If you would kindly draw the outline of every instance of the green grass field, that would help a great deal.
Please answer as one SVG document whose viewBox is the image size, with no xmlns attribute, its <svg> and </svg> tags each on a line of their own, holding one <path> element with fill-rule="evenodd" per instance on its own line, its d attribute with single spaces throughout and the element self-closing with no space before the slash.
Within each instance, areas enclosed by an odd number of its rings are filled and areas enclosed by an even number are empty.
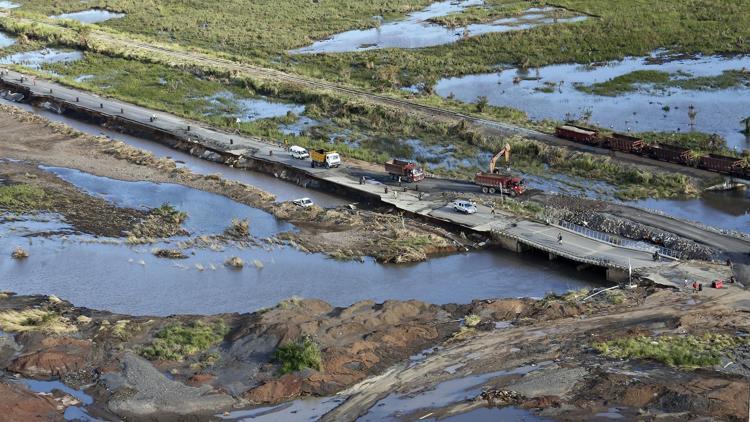
<svg viewBox="0 0 750 422">
<path fill-rule="evenodd" d="M 352 2 L 339 0 L 288 0 L 266 1 L 238 0 L 222 1 L 221 7 L 205 1 L 147 0 L 93 0 L 85 3 L 42 0 L 18 0 L 23 6 L 17 13 L 47 15 L 98 7 L 128 13 L 127 17 L 108 21 L 101 25 L 118 31 L 135 33 L 170 42 L 238 55 L 269 65 L 293 69 L 297 72 L 382 89 L 422 82 L 430 84 L 442 76 L 492 71 L 497 64 L 517 65 L 532 67 L 564 62 L 586 63 L 646 54 L 659 48 L 688 53 L 737 53 L 750 51 L 750 10 L 744 0 L 685 0 L 663 1 L 629 0 L 610 1 L 592 0 L 559 0 L 555 4 L 577 14 L 587 14 L 591 18 L 584 22 L 541 26 L 529 30 L 481 35 L 449 45 L 414 50 L 392 49 L 340 54 L 289 56 L 284 52 L 341 31 L 375 26 L 374 15 L 395 19 L 429 4 L 428 0 L 373 0 Z M 517 0 L 487 0 L 486 5 L 434 20 L 451 25 L 491 21 L 502 17 L 520 15 L 527 7 L 540 6 L 542 2 L 521 2 Z"/>
</svg>

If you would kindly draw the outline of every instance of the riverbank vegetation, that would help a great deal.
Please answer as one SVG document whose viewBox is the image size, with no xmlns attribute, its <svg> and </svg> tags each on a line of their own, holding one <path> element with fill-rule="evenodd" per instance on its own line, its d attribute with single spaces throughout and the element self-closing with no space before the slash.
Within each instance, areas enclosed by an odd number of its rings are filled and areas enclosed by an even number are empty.
<svg viewBox="0 0 750 422">
<path fill-rule="evenodd" d="M 706 367 L 720 364 L 722 355 L 725 351 L 746 343 L 748 341 L 737 337 L 721 334 L 708 334 L 701 336 L 688 335 L 684 336 L 667 336 L 649 337 L 643 336 L 619 339 L 594 344 L 594 348 L 605 356 L 621 359 L 650 359 L 662 362 L 670 366 L 675 366 L 691 368 Z"/>
</svg>

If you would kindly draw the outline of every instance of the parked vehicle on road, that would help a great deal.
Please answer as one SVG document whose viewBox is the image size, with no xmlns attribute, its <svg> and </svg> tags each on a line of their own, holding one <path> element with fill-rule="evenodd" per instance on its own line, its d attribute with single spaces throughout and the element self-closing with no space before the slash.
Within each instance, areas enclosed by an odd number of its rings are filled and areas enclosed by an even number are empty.
<svg viewBox="0 0 750 422">
<path fill-rule="evenodd" d="M 409 183 L 416 182 L 423 180 L 425 177 L 423 170 L 414 162 L 406 161 L 397 159 L 393 159 L 390 161 L 385 163 L 385 171 L 388 172 L 392 179 L 395 180 L 400 177 L 402 181 Z"/>
<path fill-rule="evenodd" d="M 293 203 L 296 205 L 304 208 L 313 206 L 314 205 L 313 201 L 309 198 L 305 197 L 306 198 L 301 198 L 293 200 Z"/>
<path fill-rule="evenodd" d="M 296 145 L 290 147 L 289 150 L 291 156 L 296 159 L 305 159 L 310 157 L 310 155 L 306 149 Z"/>
<path fill-rule="evenodd" d="M 478 211 L 476 207 L 472 202 L 465 200 L 457 200 L 453 202 L 453 206 L 454 210 L 460 213 L 467 214 L 467 215 L 474 214 Z"/>
<path fill-rule="evenodd" d="M 310 151 L 311 165 L 312 168 L 319 167 L 330 168 L 339 167 L 341 163 L 340 155 L 334 151 L 327 151 L 324 149 L 319 149 Z"/>
<path fill-rule="evenodd" d="M 482 188 L 482 192 L 493 194 L 498 193 L 510 195 L 512 198 L 523 194 L 526 189 L 523 179 L 507 175 L 480 172 L 475 175 L 474 183 Z"/>
</svg>

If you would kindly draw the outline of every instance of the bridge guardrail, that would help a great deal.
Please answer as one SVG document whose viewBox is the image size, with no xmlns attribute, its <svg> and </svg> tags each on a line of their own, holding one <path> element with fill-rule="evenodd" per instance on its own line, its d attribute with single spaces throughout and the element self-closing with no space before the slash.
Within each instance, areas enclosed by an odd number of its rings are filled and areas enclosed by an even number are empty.
<svg viewBox="0 0 750 422">
<path fill-rule="evenodd" d="M 568 221 L 560 220 L 558 224 L 561 227 L 577 233 L 589 238 L 614 245 L 649 252 L 653 252 L 658 251 L 660 256 L 675 259 L 680 259 L 682 254 L 677 251 L 656 245 L 651 245 L 636 241 L 622 238 L 612 235 L 594 230 Z"/>
</svg>

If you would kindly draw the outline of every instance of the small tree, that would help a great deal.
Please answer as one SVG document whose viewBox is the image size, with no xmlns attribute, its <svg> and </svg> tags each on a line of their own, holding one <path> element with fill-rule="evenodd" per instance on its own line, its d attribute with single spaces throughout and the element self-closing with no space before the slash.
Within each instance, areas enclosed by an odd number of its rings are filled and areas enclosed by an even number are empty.
<svg viewBox="0 0 750 422">
<path fill-rule="evenodd" d="M 479 113 L 484 112 L 486 108 L 489 104 L 489 101 L 487 96 L 479 96 L 478 98 L 477 96 L 477 101 L 476 108 Z"/>
<path fill-rule="evenodd" d="M 285 374 L 295 372 L 308 368 L 320 370 L 322 357 L 318 346 L 309 336 L 305 336 L 296 341 L 279 346 L 273 355 L 274 359 L 281 363 L 280 373 Z"/>
</svg>

